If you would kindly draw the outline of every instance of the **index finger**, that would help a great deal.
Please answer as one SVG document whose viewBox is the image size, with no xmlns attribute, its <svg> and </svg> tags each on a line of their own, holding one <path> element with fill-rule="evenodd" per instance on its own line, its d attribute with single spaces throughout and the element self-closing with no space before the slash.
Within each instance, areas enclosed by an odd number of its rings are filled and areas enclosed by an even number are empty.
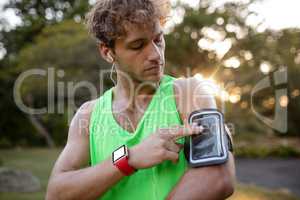
<svg viewBox="0 0 300 200">
<path fill-rule="evenodd" d="M 204 129 L 204 127 L 203 126 L 199 126 L 194 124 L 186 126 L 184 126 L 177 127 L 177 129 L 176 129 L 170 133 L 170 139 L 174 139 L 174 140 L 184 137 L 188 136 L 195 135 L 202 133 L 202 132 Z"/>
</svg>

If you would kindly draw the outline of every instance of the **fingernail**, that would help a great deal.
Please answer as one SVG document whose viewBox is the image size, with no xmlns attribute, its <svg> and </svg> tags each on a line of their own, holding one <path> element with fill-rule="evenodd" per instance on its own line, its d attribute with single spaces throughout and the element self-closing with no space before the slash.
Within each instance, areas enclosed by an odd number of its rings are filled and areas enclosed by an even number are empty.
<svg viewBox="0 0 300 200">
<path fill-rule="evenodd" d="M 197 129 L 198 132 L 196 133 L 202 133 L 204 129 L 203 126 L 198 126 Z"/>
<path fill-rule="evenodd" d="M 194 123 L 193 121 L 192 126 L 197 126 L 198 125 L 195 121 Z"/>
<path fill-rule="evenodd" d="M 201 133 L 204 129 L 205 128 L 201 125 L 200 124 L 199 128 L 201 131 Z"/>
</svg>

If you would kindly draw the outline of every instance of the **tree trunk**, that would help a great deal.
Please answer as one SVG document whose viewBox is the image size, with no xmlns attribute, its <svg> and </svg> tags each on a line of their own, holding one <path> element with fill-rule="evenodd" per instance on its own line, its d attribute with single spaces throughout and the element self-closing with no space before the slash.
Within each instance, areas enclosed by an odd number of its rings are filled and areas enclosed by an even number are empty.
<svg viewBox="0 0 300 200">
<path fill-rule="evenodd" d="M 31 123 L 36 129 L 39 135 L 40 135 L 44 138 L 45 138 L 47 144 L 49 148 L 51 148 L 55 147 L 55 143 L 51 136 L 47 130 L 39 120 L 36 116 L 36 115 L 28 113 L 27 116 Z M 33 105 L 33 96 L 31 94 L 27 94 L 25 100 L 26 101 L 28 105 L 32 107 Z"/>
<path fill-rule="evenodd" d="M 31 123 L 36 129 L 39 134 L 43 137 L 44 137 L 48 146 L 49 147 L 51 148 L 55 147 L 55 143 L 52 138 L 48 131 L 46 129 L 42 124 L 37 118 L 35 115 L 34 115 L 31 114 L 27 115 Z"/>
</svg>

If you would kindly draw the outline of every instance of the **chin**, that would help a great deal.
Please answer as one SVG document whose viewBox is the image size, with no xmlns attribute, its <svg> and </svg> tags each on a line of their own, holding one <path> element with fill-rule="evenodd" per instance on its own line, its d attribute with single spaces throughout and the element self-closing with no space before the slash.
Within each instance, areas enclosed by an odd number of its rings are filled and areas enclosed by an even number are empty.
<svg viewBox="0 0 300 200">
<path fill-rule="evenodd" d="M 157 82 L 159 82 L 163 77 L 163 73 L 160 73 L 156 74 L 150 74 L 143 77 L 144 81 Z"/>
<path fill-rule="evenodd" d="M 144 81 L 158 82 L 162 79 L 164 74 L 164 69 L 163 71 L 161 67 L 159 70 L 155 70 L 149 71 L 144 72 L 143 77 L 142 75 L 142 79 L 146 80 Z"/>
</svg>

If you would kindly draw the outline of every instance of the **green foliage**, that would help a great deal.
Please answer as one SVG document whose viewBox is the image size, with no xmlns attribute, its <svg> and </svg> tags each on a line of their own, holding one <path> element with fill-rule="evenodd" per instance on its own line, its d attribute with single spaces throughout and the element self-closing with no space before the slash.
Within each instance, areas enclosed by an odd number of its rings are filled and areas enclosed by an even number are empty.
<svg viewBox="0 0 300 200">
<path fill-rule="evenodd" d="M 300 86 L 297 80 L 300 75 L 300 51 L 298 48 L 300 45 L 300 29 L 289 29 L 276 31 L 272 30 L 267 30 L 263 32 L 257 32 L 256 27 L 251 27 L 245 24 L 246 16 L 253 14 L 248 11 L 247 5 L 230 3 L 215 9 L 211 9 L 211 5 L 207 0 L 200 4 L 200 7 L 195 9 L 180 5 L 185 11 L 185 16 L 182 23 L 177 25 L 171 33 L 166 38 L 167 49 L 166 54 L 169 64 L 173 67 L 168 71 L 177 76 L 185 76 L 200 73 L 207 77 L 211 77 L 219 83 L 223 83 L 228 93 L 232 93 L 238 88 L 241 101 L 234 103 L 226 103 L 226 116 L 228 120 L 236 125 L 236 131 L 241 132 L 255 132 L 264 133 L 274 131 L 259 120 L 254 114 L 251 109 L 251 91 L 259 81 L 267 76 L 260 71 L 261 63 L 266 62 L 270 63 L 271 69 L 271 73 L 285 66 L 288 70 L 288 83 L 280 87 L 287 88 L 289 100 L 288 107 L 288 135 L 299 135 L 300 104 L 299 97 L 292 97 L 292 91 L 299 90 Z M 268 107 L 264 106 L 264 101 L 275 96 L 276 86 L 272 85 L 269 89 L 260 91 L 253 96 L 253 107 L 262 115 L 270 119 L 274 118 L 275 103 Z M 218 56 L 217 51 L 210 49 L 217 40 L 223 41 L 230 40 L 232 45 L 228 52 L 222 56 Z M 238 68 L 226 68 L 225 61 L 230 58 L 238 59 L 239 63 Z M 203 48 L 197 44 L 201 39 L 211 44 L 209 48 Z M 212 38 L 215 33 L 219 34 L 219 39 Z M 246 108 L 242 108 L 242 103 L 247 105 Z M 190 69 L 191 74 L 187 74 L 187 69 Z M 238 14 L 243 11 L 243 15 Z M 209 29 L 209 34 L 205 33 Z M 250 58 L 245 57 L 250 54 Z"/>
<path fill-rule="evenodd" d="M 250 92 L 257 83 L 266 76 L 260 72 L 259 66 L 264 61 L 270 62 L 273 72 L 283 66 L 288 66 L 288 83 L 287 87 L 289 92 L 288 117 L 289 129 L 287 135 L 299 135 L 300 104 L 299 97 L 292 96 L 292 92 L 300 88 L 298 81 L 300 74 L 300 50 L 299 29 L 289 29 L 277 31 L 267 30 L 263 32 L 257 32 L 255 27 L 250 27 L 245 24 L 246 17 L 252 14 L 247 10 L 248 4 L 229 3 L 212 10 L 212 1 L 204 1 L 200 3 L 200 8 L 191 8 L 178 4 L 177 8 L 185 9 L 185 15 L 183 21 L 175 27 L 166 37 L 166 54 L 168 66 L 167 72 L 178 77 L 185 74 L 187 69 L 191 69 L 192 74 L 201 73 L 206 76 L 212 76 L 219 83 L 225 83 L 226 90 L 230 93 L 239 87 L 241 97 L 240 101 L 234 104 L 228 102 L 225 104 L 226 120 L 235 124 L 235 132 L 240 133 L 248 133 L 269 134 L 274 131 L 258 120 L 251 110 Z M 46 70 L 52 67 L 55 71 L 55 84 L 59 81 L 66 86 L 69 82 L 78 83 L 82 81 L 90 82 L 100 91 L 99 69 L 106 69 L 110 67 L 98 56 L 96 42 L 91 40 L 82 22 L 83 16 L 89 6 L 88 1 L 78 0 L 72 0 L 20 1 L 12 0 L 6 8 L 12 8 L 18 13 L 22 21 L 21 25 L 12 30 L 0 29 L 0 40 L 7 52 L 6 56 L 0 62 L 0 95 L 1 99 L 0 108 L 1 117 L 0 124 L 0 139 L 2 146 L 31 145 L 45 145 L 44 139 L 39 136 L 26 115 L 17 108 L 13 99 L 13 88 L 15 79 L 24 71 L 36 68 Z M 47 86 L 47 77 L 32 76 L 24 81 L 21 90 L 24 101 L 31 97 L 33 107 L 38 108 L 46 106 L 48 102 Z M 64 144 L 67 132 L 67 116 L 56 113 L 38 116 L 57 144 Z M 224 55 L 220 56 L 216 51 L 199 47 L 198 42 L 202 39 L 206 39 L 210 42 L 215 42 L 213 38 L 209 38 L 205 32 L 207 28 L 221 34 L 221 41 L 230 40 L 232 45 L 229 51 Z M 275 88 L 271 87 L 268 91 L 262 91 L 256 94 L 254 101 L 258 111 L 265 116 L 271 119 L 274 114 L 274 107 L 264 107 L 263 102 L 274 95 Z M 80 89 L 75 93 L 75 103 L 77 107 L 90 98 L 88 90 Z M 237 68 L 229 68 L 224 65 L 225 61 L 233 57 L 237 58 L 241 65 Z M 67 109 L 67 88 L 61 98 L 65 104 L 63 108 Z M 107 76 L 104 81 L 105 89 L 112 85 Z M 59 104 L 57 90 L 54 95 L 55 105 Z M 58 71 L 62 69 L 64 73 L 62 77 L 57 76 Z M 244 58 L 246 53 L 251 54 L 251 59 Z M 230 30 L 230 25 L 241 31 Z M 6 117 L 8 112 L 13 117 Z M 247 106 L 242 109 L 242 104 Z"/>
<path fill-rule="evenodd" d="M 59 78 L 59 81 L 72 81 L 76 82 L 83 81 L 89 81 L 97 85 L 99 76 L 98 69 L 107 68 L 107 66 L 97 53 L 97 49 L 94 41 L 88 36 L 87 31 L 82 24 L 76 23 L 73 21 L 66 21 L 54 26 L 50 26 L 44 29 L 36 39 L 33 45 L 23 49 L 20 53 L 19 66 L 18 71 L 23 71 L 27 69 L 37 68 L 46 70 L 50 67 L 55 69 L 55 71 L 60 70 L 64 70 L 64 76 Z M 41 84 L 33 84 L 31 79 L 30 84 L 26 84 L 32 88 L 27 88 L 28 92 L 33 92 L 35 93 L 44 91 L 47 86 L 47 81 L 45 78 L 41 80 L 36 80 Z"/>
<path fill-rule="evenodd" d="M 12 89 L 14 81 L 14 77 L 27 70 L 34 69 L 43 69 L 48 74 L 48 68 L 52 67 L 55 73 L 54 82 L 54 87 L 57 86 L 58 81 L 64 84 L 64 96 L 60 96 L 63 102 L 56 101 L 58 95 L 56 90 L 54 95 L 55 103 L 63 103 L 65 108 L 64 113 L 67 113 L 68 105 L 67 86 L 69 82 L 75 85 L 81 81 L 87 81 L 93 84 L 98 91 L 100 86 L 99 81 L 99 70 L 108 68 L 107 64 L 101 59 L 97 52 L 97 48 L 94 41 L 88 36 L 87 31 L 81 23 L 77 23 L 72 20 L 67 20 L 56 25 L 47 26 L 35 39 L 33 43 L 27 46 L 21 50 L 18 56 L 18 65 L 8 71 L 1 73 L 3 83 L 0 91 L 4 97 L 3 101 L 7 103 L 0 104 L 0 106 L 3 114 L 9 112 L 16 117 L 12 118 L 3 117 L 0 121 L 2 132 L 1 138 L 3 138 L 7 141 L 11 141 L 9 146 L 14 146 L 17 144 L 24 146 L 36 144 L 45 144 L 41 138 L 36 134 L 36 131 L 29 122 L 25 114 L 19 111 L 14 103 Z M 21 89 L 23 99 L 27 106 L 26 98 L 28 95 L 32 97 L 32 104 L 34 108 L 38 108 L 47 106 L 48 100 L 48 81 L 47 76 L 29 76 L 23 83 Z M 66 115 L 52 114 L 48 114 L 40 118 L 42 123 L 51 134 L 57 144 L 64 144 L 66 139 L 68 123 Z M 75 104 L 78 106 L 90 98 L 90 93 L 83 88 L 76 90 L 75 99 Z M 63 70 L 64 76 L 59 78 L 57 74 L 59 70 Z M 9 80 L 9 84 L 5 83 Z"/>
<path fill-rule="evenodd" d="M 59 146 L 63 146 L 66 144 L 68 129 L 69 128 L 68 123 L 67 113 L 64 114 L 47 114 L 43 116 L 43 122 L 48 125 L 47 126 L 48 131 L 50 132 L 52 137 L 55 142 L 55 144 Z"/>
<path fill-rule="evenodd" d="M 0 46 L 3 46 L 7 52 L 5 56 L 0 62 L 0 82 L 1 86 L 0 91 L 1 102 L 0 107 L 1 117 L 0 124 L 1 138 L 9 141 L 12 146 L 22 143 L 21 145 L 44 144 L 40 138 L 34 134 L 36 132 L 30 123 L 26 115 L 17 108 L 13 99 L 13 90 L 14 82 L 20 73 L 20 69 L 15 68 L 22 65 L 19 52 L 28 46 L 31 46 L 34 42 L 36 37 L 43 31 L 45 27 L 49 27 L 60 22 L 65 19 L 79 20 L 82 19 L 89 5 L 87 0 L 70 0 L 58 1 L 54 0 L 38 1 L 21 1 L 11 0 L 5 5 L 5 9 L 12 9 L 21 18 L 22 24 L 12 29 L 6 26 L 6 22 L 1 19 L 0 24 L 1 28 L 0 33 Z M 34 103 L 39 105 L 44 104 L 46 98 L 42 98 L 45 96 L 42 91 L 42 85 L 39 90 L 35 93 L 40 101 Z M 7 117 L 7 113 L 9 113 L 12 117 Z"/>
<path fill-rule="evenodd" d="M 10 141 L 5 138 L 1 138 L 0 141 L 0 149 L 8 148 L 12 147 L 12 145 Z"/>
<path fill-rule="evenodd" d="M 5 5 L 5 9 L 12 9 L 20 18 L 23 24 L 19 26 L 12 30 L 7 31 L 4 29 L 0 31 L 0 38 L 7 52 L 7 55 L 13 55 L 16 57 L 6 57 L 11 61 L 17 59 L 17 55 L 20 50 L 27 45 L 31 44 L 36 36 L 42 31 L 44 27 L 61 22 L 65 19 L 76 19 L 78 20 L 83 19 L 84 15 L 88 9 L 89 6 L 88 1 L 82 0 L 67 0 L 61 1 L 55 0 L 33 1 L 25 1 L 11 0 Z M 2 26 L 6 27 L 5 22 L 1 21 Z"/>
</svg>

